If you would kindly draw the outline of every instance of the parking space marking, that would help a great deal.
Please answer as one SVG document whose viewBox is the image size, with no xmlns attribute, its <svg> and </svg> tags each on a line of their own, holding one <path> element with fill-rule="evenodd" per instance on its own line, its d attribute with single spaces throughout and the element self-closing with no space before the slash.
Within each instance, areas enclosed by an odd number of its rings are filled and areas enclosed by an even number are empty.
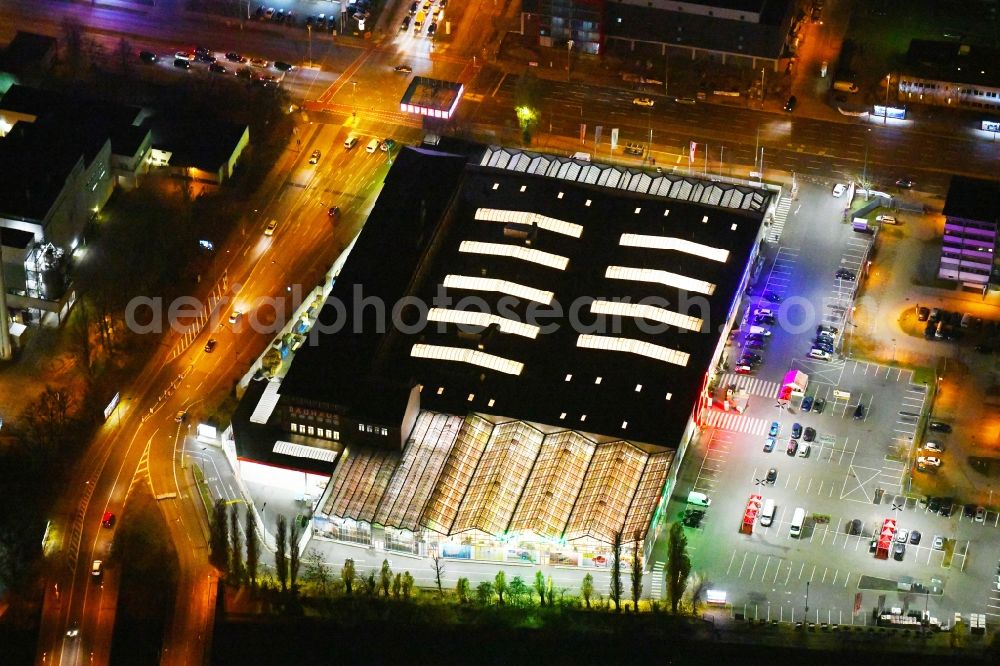
<svg viewBox="0 0 1000 666">
<path fill-rule="evenodd" d="M 762 418 L 747 416 L 739 413 L 713 409 L 707 413 L 706 423 L 711 427 L 730 432 L 740 432 L 760 436 L 764 436 L 769 432 L 770 422 Z"/>
<path fill-rule="evenodd" d="M 867 503 L 872 503 L 874 493 L 869 494 L 866 486 L 873 483 L 882 471 L 878 469 L 851 464 L 841 492 L 840 499 L 857 501 Z M 856 496 L 859 492 L 863 497 L 863 499 Z"/>
</svg>

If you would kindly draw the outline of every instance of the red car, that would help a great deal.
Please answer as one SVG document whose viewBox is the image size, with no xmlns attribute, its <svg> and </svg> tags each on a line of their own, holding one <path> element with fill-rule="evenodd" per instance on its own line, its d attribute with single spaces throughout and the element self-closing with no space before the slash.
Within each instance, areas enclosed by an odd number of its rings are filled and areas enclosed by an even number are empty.
<svg viewBox="0 0 1000 666">
<path fill-rule="evenodd" d="M 752 366 L 744 364 L 742 365 L 737 365 L 733 371 L 737 374 L 752 374 Z"/>
<path fill-rule="evenodd" d="M 115 516 L 111 511 L 107 511 L 103 514 L 102 521 L 102 526 L 106 528 L 110 528 L 114 526 L 115 520 Z"/>
</svg>

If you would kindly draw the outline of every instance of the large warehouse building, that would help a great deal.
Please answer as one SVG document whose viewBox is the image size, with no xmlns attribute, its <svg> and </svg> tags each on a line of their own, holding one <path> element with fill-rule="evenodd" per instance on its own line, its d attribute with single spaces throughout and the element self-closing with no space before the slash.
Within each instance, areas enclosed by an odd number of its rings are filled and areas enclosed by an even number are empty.
<svg viewBox="0 0 1000 666">
<path fill-rule="evenodd" d="M 770 194 L 764 190 L 499 148 L 479 149 L 474 156 L 405 148 L 389 172 L 380 195 L 304 345 L 281 380 L 251 382 L 232 422 L 239 475 L 254 482 L 285 486 L 315 499 L 313 530 L 339 540 L 380 544 L 396 550 L 461 558 L 604 566 L 615 534 L 644 540 L 670 492 L 685 448 L 696 432 L 708 378 L 718 365 L 740 298 L 756 265 Z"/>
</svg>

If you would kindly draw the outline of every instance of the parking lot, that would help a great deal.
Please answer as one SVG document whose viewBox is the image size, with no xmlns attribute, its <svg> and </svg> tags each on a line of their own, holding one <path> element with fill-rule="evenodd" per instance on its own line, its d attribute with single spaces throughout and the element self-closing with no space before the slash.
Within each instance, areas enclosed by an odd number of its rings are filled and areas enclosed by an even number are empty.
<svg viewBox="0 0 1000 666">
<path fill-rule="evenodd" d="M 683 513 L 688 490 L 706 493 L 713 501 L 698 524 L 689 531 L 694 569 L 705 572 L 713 589 L 724 590 L 735 611 L 766 619 L 801 620 L 808 605 L 810 621 L 868 624 L 873 607 L 918 605 L 944 621 L 952 619 L 954 611 L 1000 613 L 1000 594 L 993 583 L 998 575 L 995 542 L 1000 535 L 1000 516 L 990 512 L 978 523 L 958 508 L 948 517 L 911 492 L 909 470 L 915 465 L 913 444 L 921 416 L 929 410 L 927 385 L 915 381 L 912 370 L 850 358 L 850 310 L 870 252 L 871 237 L 849 236 L 844 228 L 827 230 L 831 238 L 800 239 L 801 246 L 773 248 L 770 262 L 754 290 L 746 324 L 753 325 L 754 309 L 771 308 L 795 295 L 823 305 L 821 324 L 838 327 L 837 352 L 828 360 L 807 358 L 815 325 L 778 326 L 752 350 L 762 357 L 750 374 L 726 373 L 718 384 L 744 391 L 748 397 L 745 413 L 711 409 L 701 440 L 687 454 L 670 510 L 672 515 Z M 898 554 L 893 547 L 886 559 L 876 559 L 871 543 L 889 517 L 907 534 Z M 776 508 L 772 525 L 740 529 L 750 497 L 755 494 L 774 501 Z M 775 399 L 789 368 L 808 375 L 808 388 L 785 404 Z M 792 456 L 786 450 L 795 423 L 812 438 L 804 457 L 805 434 L 798 439 Z M 789 528 L 796 508 L 803 508 L 806 516 L 800 536 L 791 536 Z M 898 581 L 911 578 L 918 589 L 936 589 L 928 596 L 897 589 Z M 779 429 L 771 453 L 764 446 L 774 421 Z M 859 279 L 835 276 L 840 268 L 853 272 Z M 855 614 L 855 593 L 862 593 L 861 611 Z M 989 550 L 989 563 L 975 554 Z M 829 247 L 842 247 L 840 254 L 830 254 Z M 808 397 L 812 405 L 804 411 L 802 402 Z M 747 338 L 741 332 L 736 347 Z"/>
</svg>

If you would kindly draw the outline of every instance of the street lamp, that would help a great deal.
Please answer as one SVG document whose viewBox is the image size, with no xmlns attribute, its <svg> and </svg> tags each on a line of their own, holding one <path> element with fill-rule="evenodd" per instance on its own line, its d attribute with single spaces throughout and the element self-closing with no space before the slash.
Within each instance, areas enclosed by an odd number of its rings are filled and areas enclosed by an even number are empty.
<svg viewBox="0 0 1000 666">
<path fill-rule="evenodd" d="M 356 97 L 357 81 L 352 79 L 352 104 L 354 107 L 353 115 L 356 117 Z"/>
<path fill-rule="evenodd" d="M 574 44 L 574 40 L 570 39 L 567 43 L 567 81 L 571 80 L 570 79 L 571 61 L 571 54 Z"/>
<path fill-rule="evenodd" d="M 896 339 L 892 339 L 892 362 L 894 365 L 896 358 Z"/>
<path fill-rule="evenodd" d="M 808 604 L 809 598 L 809 591 L 810 583 L 808 580 L 806 584 L 805 607 L 805 615 L 804 620 L 808 623 L 808 614 L 809 608 Z"/>
<path fill-rule="evenodd" d="M 884 122 L 884 126 L 887 125 L 889 95 L 889 93 L 891 78 L 891 72 L 886 77 L 886 94 L 884 112 L 883 116 Z"/>
<path fill-rule="evenodd" d="M 312 44 L 311 37 L 312 25 L 307 23 L 308 43 L 308 61 L 311 68 L 312 65 Z"/>
</svg>

